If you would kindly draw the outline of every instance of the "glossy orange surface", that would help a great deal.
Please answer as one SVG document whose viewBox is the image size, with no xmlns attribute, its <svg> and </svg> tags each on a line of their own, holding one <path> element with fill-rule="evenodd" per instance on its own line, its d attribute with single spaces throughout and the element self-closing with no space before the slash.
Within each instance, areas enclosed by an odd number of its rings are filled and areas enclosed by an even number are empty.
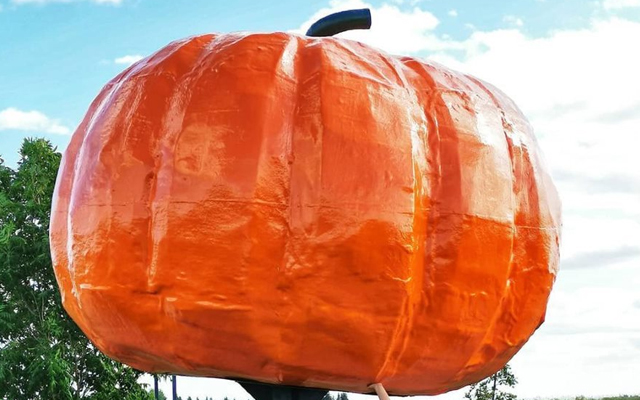
<svg viewBox="0 0 640 400">
<path fill-rule="evenodd" d="M 510 99 L 487 83 L 434 64 L 406 57 L 394 57 L 353 41 L 275 33 L 208 35 L 178 41 L 134 65 L 108 83 L 90 107 L 64 155 L 55 194 L 51 227 L 51 249 L 65 308 L 97 347 L 109 356 L 142 370 L 217 377 L 242 377 L 268 382 L 368 393 L 370 384 L 381 382 L 390 394 L 435 394 L 458 388 L 495 372 L 521 348 L 544 319 L 547 300 L 556 275 L 560 221 L 560 202 L 543 162 L 529 123 Z"/>
</svg>

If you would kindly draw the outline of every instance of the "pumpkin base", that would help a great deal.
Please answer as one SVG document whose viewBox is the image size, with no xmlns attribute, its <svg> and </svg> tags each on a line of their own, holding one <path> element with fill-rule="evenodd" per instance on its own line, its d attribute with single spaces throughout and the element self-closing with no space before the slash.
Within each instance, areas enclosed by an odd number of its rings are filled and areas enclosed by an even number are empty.
<svg viewBox="0 0 640 400">
<path fill-rule="evenodd" d="M 247 380 L 235 380 L 256 400 L 321 400 L 328 392 L 328 390 L 293 386 L 276 385 Z"/>
</svg>

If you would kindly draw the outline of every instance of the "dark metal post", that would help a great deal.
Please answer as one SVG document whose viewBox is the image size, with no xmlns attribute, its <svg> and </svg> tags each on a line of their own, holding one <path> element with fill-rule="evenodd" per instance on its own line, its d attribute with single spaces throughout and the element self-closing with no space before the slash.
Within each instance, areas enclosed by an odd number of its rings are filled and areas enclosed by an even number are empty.
<svg viewBox="0 0 640 400">
<path fill-rule="evenodd" d="M 177 400 L 177 380 L 176 375 L 172 375 L 172 398 L 173 400 Z"/>
<path fill-rule="evenodd" d="M 244 380 L 236 380 L 255 400 L 321 400 L 329 391 L 325 389 L 308 388 L 291 386 L 264 384 L 259 382 Z"/>
<path fill-rule="evenodd" d="M 154 392 L 155 400 L 159 400 L 159 390 L 158 377 L 155 373 L 154 376 Z"/>
</svg>

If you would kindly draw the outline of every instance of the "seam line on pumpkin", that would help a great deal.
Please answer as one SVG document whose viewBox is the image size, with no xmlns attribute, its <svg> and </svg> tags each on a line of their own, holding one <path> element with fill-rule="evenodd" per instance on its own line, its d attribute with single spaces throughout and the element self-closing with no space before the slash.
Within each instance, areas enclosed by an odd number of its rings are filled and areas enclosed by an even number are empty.
<svg viewBox="0 0 640 400">
<path fill-rule="evenodd" d="M 485 334 L 479 342 L 478 346 L 471 354 L 460 371 L 456 375 L 454 379 L 459 379 L 469 368 L 473 368 L 477 363 L 476 359 L 490 343 L 487 343 L 487 338 L 495 336 L 495 331 L 498 320 L 504 312 L 506 304 L 506 300 L 509 294 L 513 274 L 514 250 L 516 245 L 517 233 L 517 226 L 515 222 L 515 216 L 517 212 L 517 203 L 513 193 L 516 182 L 513 159 L 513 144 L 504 127 L 504 110 L 491 91 L 477 79 L 467 75 L 462 75 L 477 86 L 492 100 L 493 104 L 500 112 L 503 130 L 502 130 L 508 150 L 512 182 L 511 191 L 511 198 L 513 209 L 513 220 L 511 224 L 513 228 L 511 232 L 511 245 L 509 261 L 505 284 L 500 301 L 495 310 L 485 332 Z M 495 362 L 496 357 L 486 360 L 484 364 L 491 364 Z"/>
<path fill-rule="evenodd" d="M 414 310 L 416 303 L 420 301 L 422 291 L 412 288 L 416 283 L 410 280 L 404 283 L 403 289 L 405 295 L 396 320 L 396 325 L 383 361 L 376 374 L 375 381 L 380 382 L 388 377 L 387 374 L 393 376 L 397 374 L 398 364 L 407 350 L 409 334 L 413 328 L 415 321 L 415 315 Z M 386 67 L 391 70 L 397 80 L 396 86 L 400 86 L 408 93 L 410 92 L 409 85 L 403 69 L 406 66 L 391 56 L 379 55 Z M 415 181 L 414 177 L 413 209 L 409 212 L 401 213 L 412 216 L 414 221 L 422 212 L 416 212 L 417 201 L 415 197 L 421 194 L 416 194 Z M 411 156 L 411 170 L 414 171 L 414 143 L 411 130 L 409 130 L 409 149 Z M 409 264 L 412 271 L 418 255 L 414 253 Z M 405 117 L 411 122 L 416 123 L 411 120 L 411 114 Z M 424 275 L 424 267 L 419 274 Z M 413 105 L 420 108 L 416 101 Z M 412 97 L 415 98 L 415 91 Z"/>
<path fill-rule="evenodd" d="M 188 102 L 178 100 L 184 93 L 185 82 L 192 80 L 192 74 L 198 65 L 198 61 L 202 60 L 207 54 L 205 50 L 206 45 L 202 44 L 199 53 L 186 71 L 175 81 L 173 92 L 167 98 L 167 109 L 175 109 L 176 114 L 180 115 L 180 126 L 170 129 L 166 126 L 170 123 L 174 124 L 176 121 L 169 121 L 165 119 L 161 125 L 165 133 L 162 139 L 157 141 L 154 153 L 158 153 L 157 161 L 154 159 L 154 167 L 156 171 L 154 182 L 158 181 L 163 170 L 168 176 L 163 176 L 161 180 L 171 183 L 173 179 L 173 168 L 162 168 L 168 164 L 173 164 L 170 158 L 176 154 L 176 147 L 183 129 L 184 114 Z M 160 248 L 160 238 L 166 233 L 168 208 L 171 203 L 170 198 L 170 190 L 164 197 L 162 206 L 158 205 L 158 185 L 156 182 L 151 189 L 147 200 L 150 213 L 149 218 L 147 238 L 147 291 L 156 292 L 160 289 L 156 287 L 157 266 Z M 168 54 L 164 55 L 163 60 L 178 53 L 181 49 L 196 41 L 198 37 L 194 37 L 189 40 L 182 41 Z M 157 235 L 159 219 L 163 220 L 164 229 Z M 164 296 L 161 296 L 161 310 L 164 311 Z M 167 142 L 174 140 L 173 145 L 170 150 Z M 213 36 L 211 42 L 217 38 Z M 189 99 L 193 92 L 189 92 Z"/>
</svg>

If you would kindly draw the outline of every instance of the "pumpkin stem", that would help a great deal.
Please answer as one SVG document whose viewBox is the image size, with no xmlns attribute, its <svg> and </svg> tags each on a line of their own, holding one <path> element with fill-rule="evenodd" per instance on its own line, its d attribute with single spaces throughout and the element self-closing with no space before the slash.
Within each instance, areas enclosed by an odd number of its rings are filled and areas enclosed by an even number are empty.
<svg viewBox="0 0 640 400">
<path fill-rule="evenodd" d="M 372 22 L 370 9 L 364 9 L 348 10 L 334 13 L 324 17 L 312 24 L 306 33 L 307 36 L 320 37 L 332 36 L 339 33 L 351 30 L 360 29 L 370 29 Z"/>
</svg>

